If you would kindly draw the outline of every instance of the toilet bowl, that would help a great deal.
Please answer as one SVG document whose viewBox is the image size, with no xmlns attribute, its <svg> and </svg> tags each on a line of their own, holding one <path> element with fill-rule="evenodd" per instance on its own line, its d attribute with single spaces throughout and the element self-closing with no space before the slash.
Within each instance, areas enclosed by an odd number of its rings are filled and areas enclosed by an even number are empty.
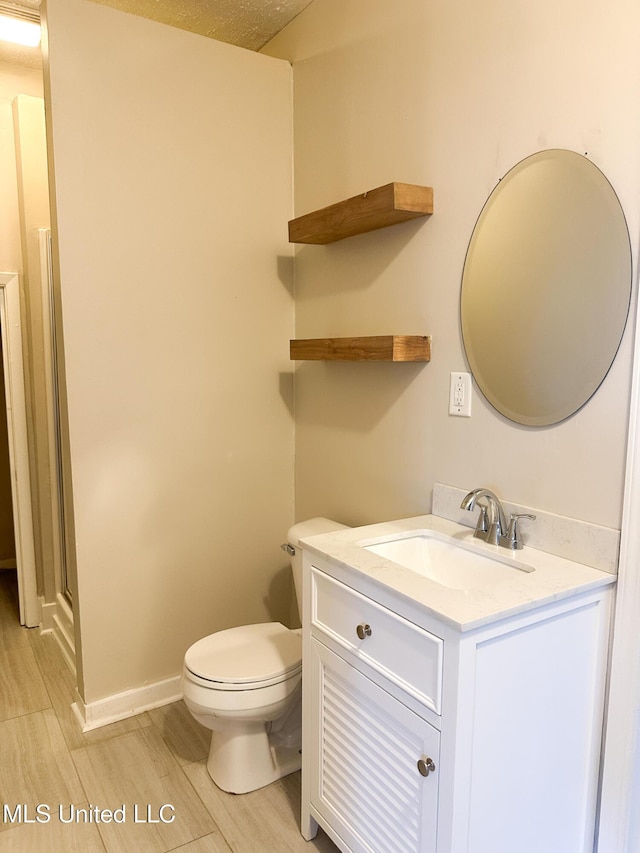
<svg viewBox="0 0 640 853">
<path fill-rule="evenodd" d="M 301 765 L 301 704 L 302 658 L 300 630 L 287 628 L 278 621 L 231 628 L 214 633 L 194 643 L 185 654 L 182 682 L 184 702 L 196 720 L 212 731 L 207 768 L 212 779 L 223 791 L 240 794 L 255 790 L 299 769 Z M 304 537 L 341 529 L 345 526 L 324 518 L 315 518 L 292 526 L 288 533 L 286 551 L 290 553 L 297 600 L 300 608 L 302 587 L 302 555 L 298 541 Z"/>
</svg>

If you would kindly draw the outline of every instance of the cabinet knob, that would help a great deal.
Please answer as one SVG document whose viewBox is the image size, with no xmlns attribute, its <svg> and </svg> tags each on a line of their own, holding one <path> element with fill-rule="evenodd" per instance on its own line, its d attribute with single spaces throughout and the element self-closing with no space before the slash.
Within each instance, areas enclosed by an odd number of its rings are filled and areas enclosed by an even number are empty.
<svg viewBox="0 0 640 853">
<path fill-rule="evenodd" d="M 435 765 L 432 759 L 428 757 L 424 756 L 417 761 L 417 767 L 419 771 L 422 776 L 427 777 L 430 772 L 435 771 Z"/>
<path fill-rule="evenodd" d="M 356 632 L 359 639 L 363 640 L 372 634 L 372 630 L 369 624 L 359 624 L 356 628 Z"/>
</svg>

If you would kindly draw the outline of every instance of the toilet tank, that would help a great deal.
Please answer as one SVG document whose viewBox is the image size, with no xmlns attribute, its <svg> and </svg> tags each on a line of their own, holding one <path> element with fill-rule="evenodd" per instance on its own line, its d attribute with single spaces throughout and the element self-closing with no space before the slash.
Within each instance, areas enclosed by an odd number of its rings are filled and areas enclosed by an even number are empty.
<svg viewBox="0 0 640 853">
<path fill-rule="evenodd" d="M 294 524 L 289 530 L 287 536 L 287 544 L 291 547 L 286 549 L 290 556 L 297 602 L 299 615 L 301 616 L 302 590 L 302 550 L 299 544 L 301 539 L 315 535 L 333 532 L 343 529 L 347 529 L 348 526 L 323 517 L 316 517 L 311 519 Z"/>
</svg>

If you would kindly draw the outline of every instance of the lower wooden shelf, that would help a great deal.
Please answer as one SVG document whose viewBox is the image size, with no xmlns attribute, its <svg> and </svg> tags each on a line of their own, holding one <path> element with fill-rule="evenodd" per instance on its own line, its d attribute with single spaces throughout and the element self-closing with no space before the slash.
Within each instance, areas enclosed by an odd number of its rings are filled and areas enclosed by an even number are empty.
<svg viewBox="0 0 640 853">
<path fill-rule="evenodd" d="M 386 335 L 384 336 L 372 336 L 308 339 L 296 339 L 290 341 L 290 360 L 363 361 L 400 362 L 429 362 L 431 357 L 431 336 Z"/>
</svg>

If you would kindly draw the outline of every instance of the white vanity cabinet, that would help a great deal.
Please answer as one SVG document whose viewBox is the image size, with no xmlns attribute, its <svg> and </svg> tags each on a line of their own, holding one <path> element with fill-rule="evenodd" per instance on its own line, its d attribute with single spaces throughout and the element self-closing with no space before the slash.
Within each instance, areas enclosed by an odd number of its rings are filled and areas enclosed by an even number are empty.
<svg viewBox="0 0 640 853">
<path fill-rule="evenodd" d="M 340 562 L 305 552 L 303 639 L 303 757 L 302 834 L 311 839 L 320 825 L 345 853 L 592 853 L 603 711 L 611 586 L 604 585 L 463 631 L 427 608 Z"/>
</svg>

